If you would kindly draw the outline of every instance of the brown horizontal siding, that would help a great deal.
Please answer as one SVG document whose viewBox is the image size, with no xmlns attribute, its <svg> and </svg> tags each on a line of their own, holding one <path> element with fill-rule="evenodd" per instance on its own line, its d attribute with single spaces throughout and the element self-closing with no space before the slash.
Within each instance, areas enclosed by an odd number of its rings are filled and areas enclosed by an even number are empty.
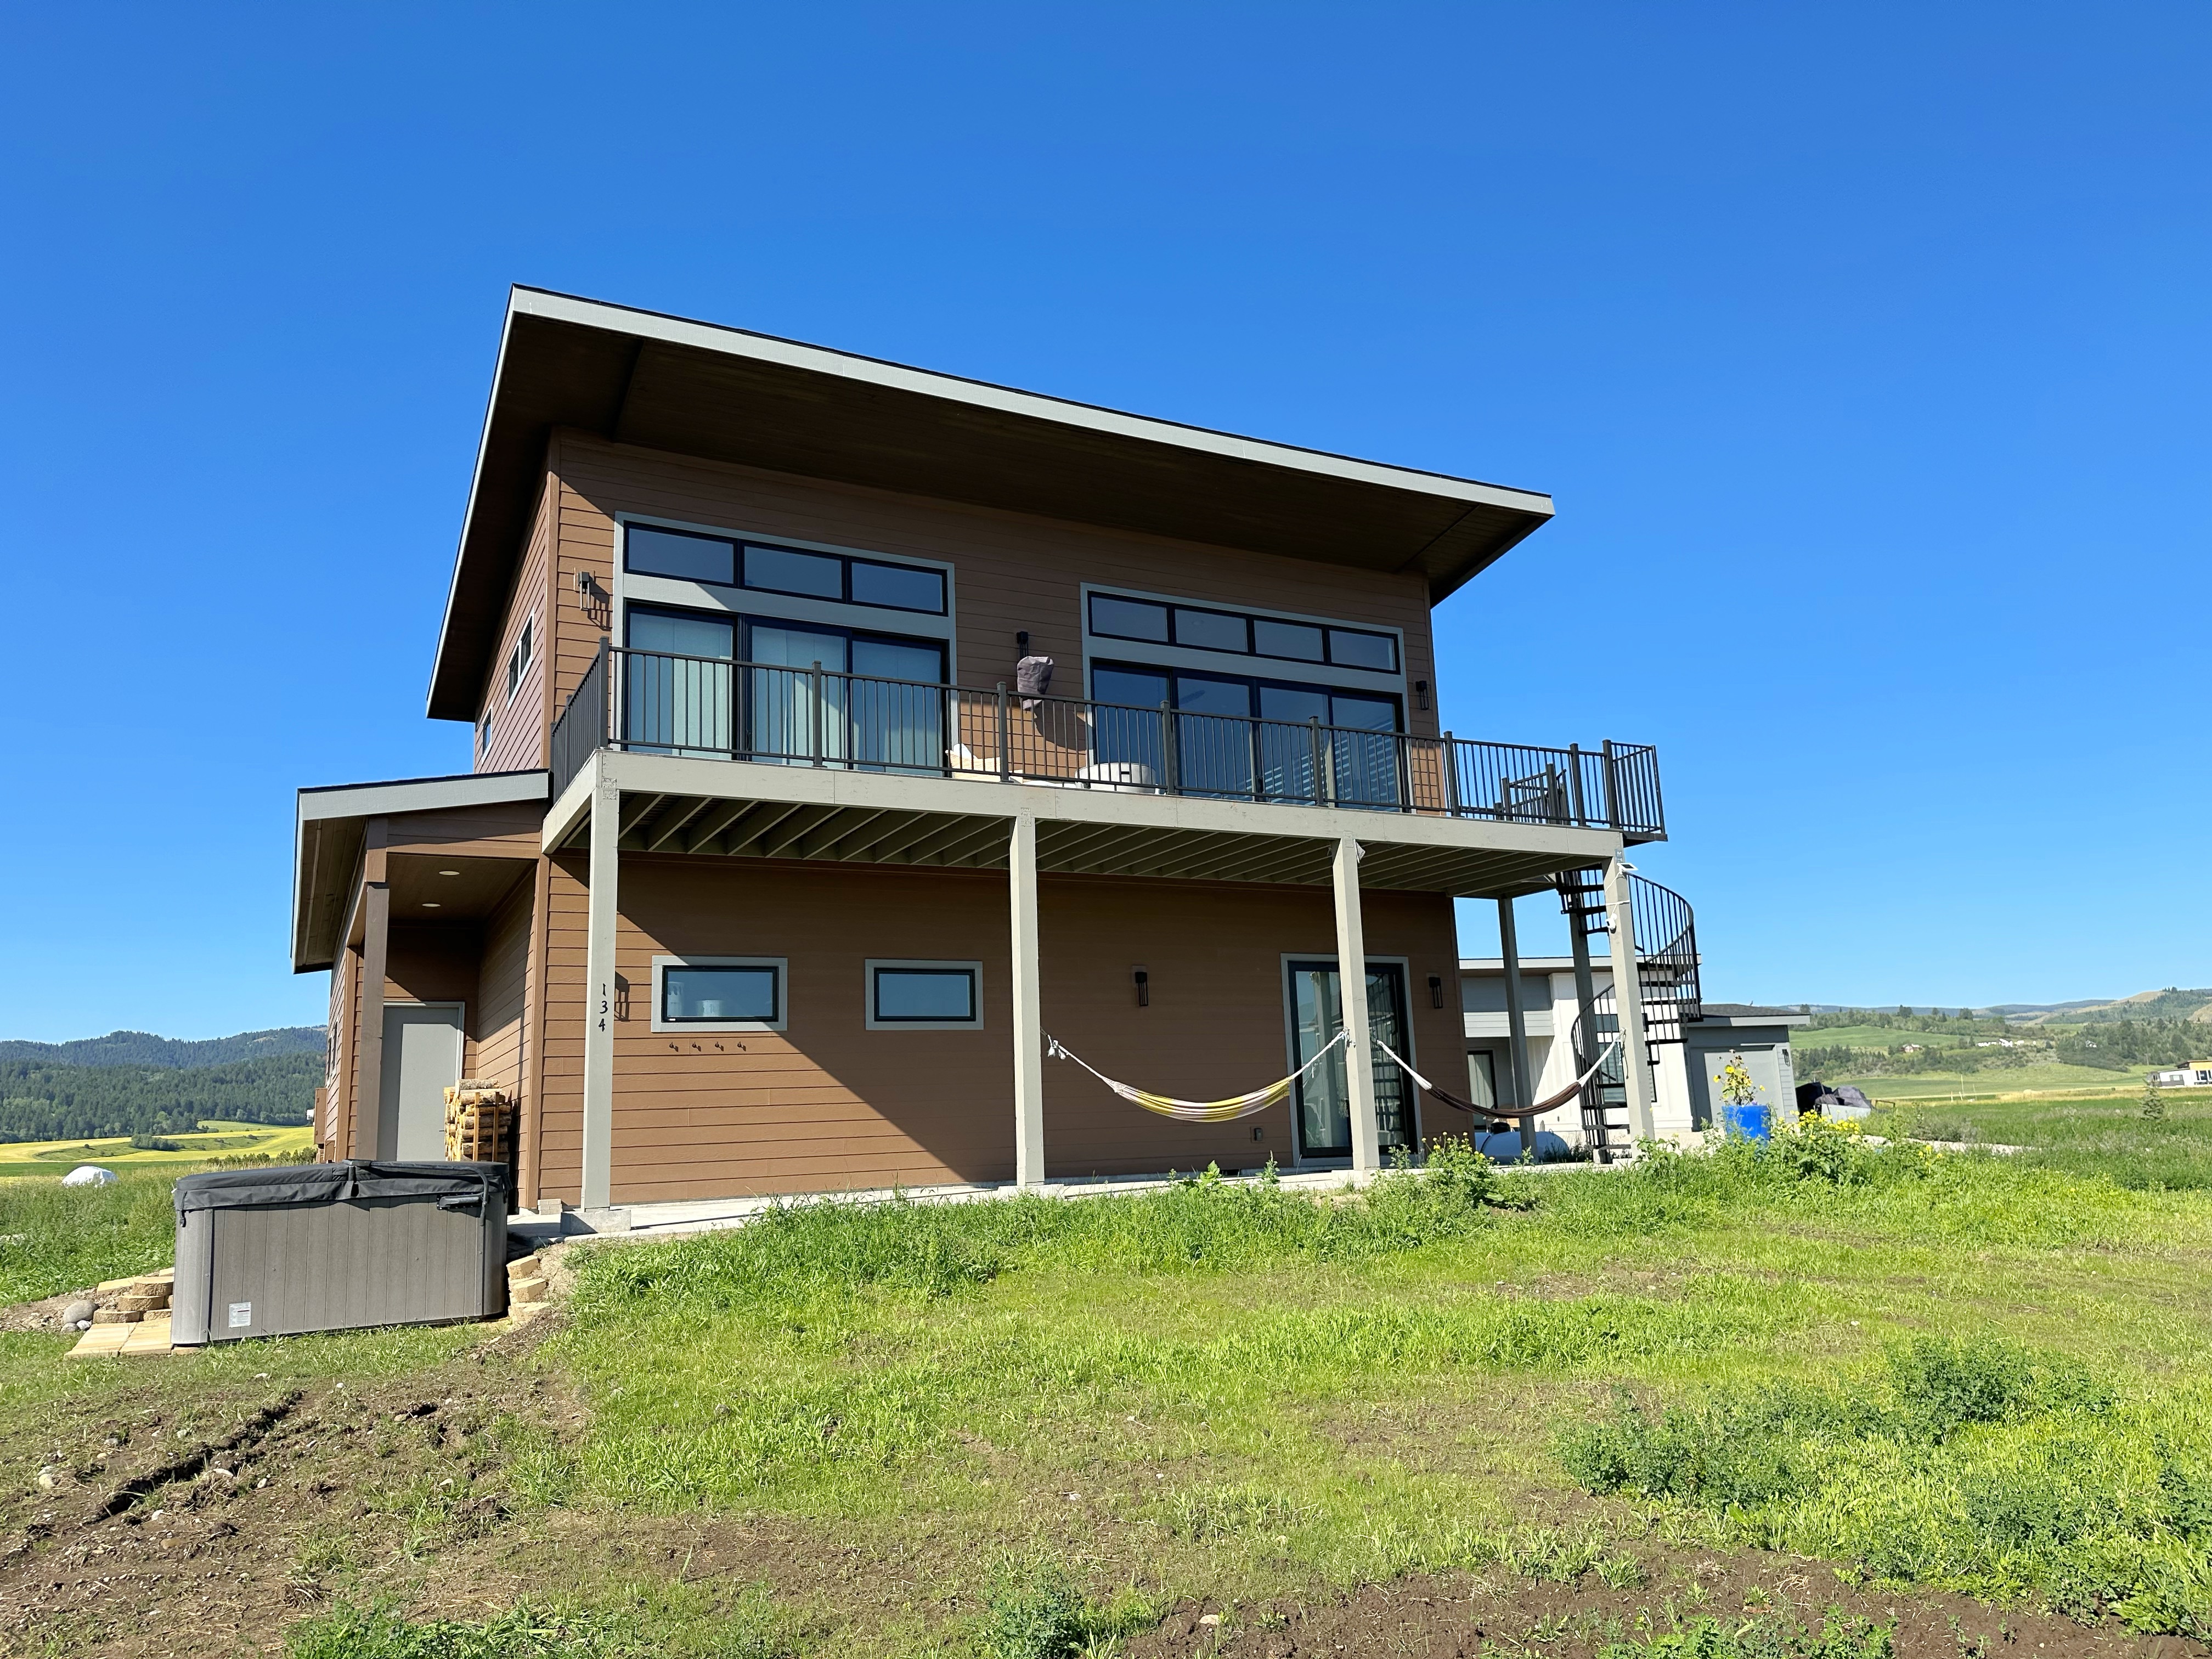
<svg viewBox="0 0 2212 1659">
<path fill-rule="evenodd" d="M 629 987 L 616 1036 L 613 1198 L 629 1203 L 1012 1177 L 1012 1095 L 1006 881 L 1000 875 L 633 857 L 623 860 L 617 969 Z M 1044 1024 L 1108 1073 L 1184 1097 L 1214 1098 L 1249 1091 L 1288 1069 L 1282 955 L 1334 955 L 1333 909 L 1326 890 L 1048 878 L 1040 892 Z M 1053 1061 L 1045 1072 L 1048 1172 L 1061 1176 L 1291 1162 L 1289 1108 L 1228 1126 L 1181 1125 L 1125 1103 L 1073 1065 Z M 567 854 L 552 872 L 540 1152 L 544 1193 L 575 1201 L 580 1172 L 586 892 Z M 767 955 L 788 958 L 787 1031 L 657 1034 L 650 1029 L 653 955 Z M 1456 951 L 1449 901 L 1433 895 L 1370 894 L 1365 908 L 1370 955 L 1407 957 L 1416 1063 L 1442 1056 L 1447 1078 L 1462 1044 L 1454 1011 L 1428 1007 L 1427 975 L 1455 986 Z M 879 1032 L 865 1030 L 863 964 L 869 957 L 977 959 L 985 964 L 982 1031 Z M 1152 975 L 1152 1006 L 1137 1008 L 1129 969 L 1141 963 Z"/>
<path fill-rule="evenodd" d="M 545 764 L 544 681 L 550 644 L 548 574 L 555 531 L 555 492 L 550 478 L 541 495 L 530 534 L 507 602 L 499 642 L 480 701 L 477 719 L 479 733 L 486 714 L 490 716 L 489 742 L 471 741 L 477 771 L 488 772 L 529 769 Z M 526 621 L 535 617 L 532 663 L 510 698 L 506 685 L 507 665 Z"/>
<path fill-rule="evenodd" d="M 528 959 L 531 934 L 532 884 L 521 881 L 484 925 L 478 977 L 478 1004 L 471 1012 L 478 1051 L 470 1075 L 498 1085 L 520 1097 L 525 1037 Z"/>
<path fill-rule="evenodd" d="M 390 925 L 385 996 L 386 1008 L 398 1003 L 460 1003 L 464 1009 L 463 1075 L 474 1075 L 479 1061 L 477 1027 L 479 969 L 483 946 L 483 927 L 474 922 L 434 923 L 394 921 Z M 397 1064 L 397 1055 L 387 1057 L 386 1064 Z"/>
<path fill-rule="evenodd" d="M 588 569 L 603 585 L 611 580 L 616 513 L 627 512 L 726 527 L 733 531 L 947 562 L 954 567 L 960 684 L 981 689 L 1012 677 L 1017 630 L 1030 631 L 1032 648 L 1062 664 L 1061 693 L 1078 696 L 1083 682 L 1079 585 L 1087 580 L 1220 604 L 1254 605 L 1405 629 L 1407 680 L 1434 679 L 1426 584 L 1418 574 L 1371 572 L 851 486 L 617 445 L 569 431 L 555 448 L 562 489 L 555 599 L 562 614 L 556 672 L 556 697 L 580 679 L 601 635 L 570 601 L 575 570 Z M 1408 708 L 1412 730 L 1434 732 L 1434 696 L 1429 710 Z"/>
</svg>

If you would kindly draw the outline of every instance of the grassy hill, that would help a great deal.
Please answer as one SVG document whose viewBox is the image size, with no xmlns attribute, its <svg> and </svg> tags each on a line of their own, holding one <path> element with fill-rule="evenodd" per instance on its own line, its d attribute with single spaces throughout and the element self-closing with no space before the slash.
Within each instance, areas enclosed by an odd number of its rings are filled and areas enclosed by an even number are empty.
<svg viewBox="0 0 2212 1659">
<path fill-rule="evenodd" d="M 79 1139 L 0 1145 L 0 1178 L 58 1176 L 82 1164 L 96 1164 L 124 1173 L 141 1170 L 179 1173 L 216 1158 L 259 1156 L 278 1164 L 313 1160 L 311 1125 L 273 1126 L 247 1122 L 210 1121 L 197 1132 L 160 1137 L 158 1146 L 135 1146 L 129 1138 Z"/>
<path fill-rule="evenodd" d="M 323 1081 L 325 1063 L 320 1052 L 292 1052 L 211 1066 L 182 1068 L 151 1065 L 86 1066 L 26 1060 L 0 1060 L 0 1143 L 141 1135 L 161 1136 L 196 1131 L 203 1119 L 221 1119 L 281 1126 L 307 1122 L 314 1091 Z"/>
<path fill-rule="evenodd" d="M 324 1053 L 326 1035 L 321 1026 L 307 1026 L 252 1031 L 208 1040 L 178 1040 L 138 1031 L 118 1030 L 103 1036 L 54 1043 L 21 1040 L 0 1040 L 0 1061 L 35 1062 L 51 1066 L 204 1067 L 281 1055 Z"/>
</svg>

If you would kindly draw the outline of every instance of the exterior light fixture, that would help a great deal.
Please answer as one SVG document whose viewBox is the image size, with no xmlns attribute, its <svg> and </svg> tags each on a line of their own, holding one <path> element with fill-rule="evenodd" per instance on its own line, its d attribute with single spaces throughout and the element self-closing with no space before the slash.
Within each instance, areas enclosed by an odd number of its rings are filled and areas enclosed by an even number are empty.
<svg viewBox="0 0 2212 1659">
<path fill-rule="evenodd" d="M 1138 968 L 1132 970 L 1138 1006 L 1149 1006 L 1149 975 L 1146 969 Z"/>
<path fill-rule="evenodd" d="M 458 877 L 462 872 L 453 869 L 441 869 L 437 873 L 442 877 Z"/>
<path fill-rule="evenodd" d="M 441 904 L 437 902 L 423 902 L 422 908 L 441 908 Z"/>
<path fill-rule="evenodd" d="M 1028 630 L 1017 630 L 1016 637 L 1018 654 L 1029 655 L 1030 635 Z"/>
<path fill-rule="evenodd" d="M 1420 679 L 1414 682 L 1418 708 L 1424 711 L 1429 708 L 1429 682 L 1425 679 Z"/>
<path fill-rule="evenodd" d="M 1431 975 L 1428 978 L 1428 984 L 1431 994 L 1432 1007 L 1440 1008 L 1443 1006 L 1443 988 L 1444 983 L 1441 975 Z"/>
</svg>

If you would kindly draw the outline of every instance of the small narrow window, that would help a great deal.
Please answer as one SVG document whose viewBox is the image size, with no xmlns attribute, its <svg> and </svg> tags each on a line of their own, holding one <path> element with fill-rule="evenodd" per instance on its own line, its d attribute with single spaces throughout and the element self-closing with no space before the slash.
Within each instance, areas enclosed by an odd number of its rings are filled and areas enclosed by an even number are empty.
<svg viewBox="0 0 2212 1659">
<path fill-rule="evenodd" d="M 867 1026 L 871 1029 L 977 1030 L 981 1025 L 980 989 L 981 963 L 971 962 L 871 962 L 866 964 Z"/>
<path fill-rule="evenodd" d="M 1286 659 L 1319 663 L 1324 660 L 1323 631 L 1317 626 L 1256 617 L 1253 623 L 1256 653 Z"/>
<path fill-rule="evenodd" d="M 843 562 L 836 557 L 749 544 L 744 550 L 744 584 L 749 587 L 798 595 L 839 600 L 843 599 Z"/>
<path fill-rule="evenodd" d="M 938 614 L 945 610 L 944 574 L 940 571 L 856 560 L 850 562 L 851 601 L 855 604 Z"/>
<path fill-rule="evenodd" d="M 489 748 L 492 726 L 492 714 L 488 709 L 482 719 L 479 728 L 479 756 L 487 754 Z"/>
<path fill-rule="evenodd" d="M 1091 630 L 1103 635 L 1164 643 L 1168 642 L 1168 609 L 1161 605 L 1094 595 L 1091 601 Z"/>
<path fill-rule="evenodd" d="M 532 659 L 532 637 L 534 621 L 534 617 L 526 619 L 508 659 L 506 673 L 506 693 L 507 701 L 511 702 L 516 696 Z"/>
<path fill-rule="evenodd" d="M 629 526 L 626 538 L 626 568 L 631 572 L 722 586 L 735 584 L 736 544 L 728 539 L 640 526 Z"/>
<path fill-rule="evenodd" d="M 1392 636 L 1339 629 L 1328 629 L 1329 659 L 1334 665 L 1394 672 L 1397 666 L 1395 640 Z"/>
<path fill-rule="evenodd" d="M 657 1030 L 695 1030 L 781 1029 L 784 1024 L 784 961 L 777 958 L 657 958 L 653 1029 Z"/>
<path fill-rule="evenodd" d="M 1245 617 L 1218 612 L 1178 607 L 1174 612 L 1175 642 L 1181 646 L 1243 653 L 1249 650 Z"/>
</svg>

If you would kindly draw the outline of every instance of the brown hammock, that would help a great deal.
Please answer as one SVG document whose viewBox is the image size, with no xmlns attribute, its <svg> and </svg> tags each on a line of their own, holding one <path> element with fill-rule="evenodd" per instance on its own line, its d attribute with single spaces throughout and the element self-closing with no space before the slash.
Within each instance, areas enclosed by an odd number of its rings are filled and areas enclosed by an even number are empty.
<svg viewBox="0 0 2212 1659">
<path fill-rule="evenodd" d="M 1556 1093 L 1525 1107 L 1480 1106 L 1460 1098 L 1442 1089 L 1414 1070 L 1411 1065 L 1378 1038 L 1376 1045 L 1406 1073 L 1417 1086 L 1443 1104 L 1462 1113 L 1504 1120 L 1533 1119 L 1565 1104 L 1577 1097 L 1589 1078 L 1595 1074 L 1619 1040 L 1608 1042 L 1591 1066 L 1577 1079 Z"/>
</svg>

